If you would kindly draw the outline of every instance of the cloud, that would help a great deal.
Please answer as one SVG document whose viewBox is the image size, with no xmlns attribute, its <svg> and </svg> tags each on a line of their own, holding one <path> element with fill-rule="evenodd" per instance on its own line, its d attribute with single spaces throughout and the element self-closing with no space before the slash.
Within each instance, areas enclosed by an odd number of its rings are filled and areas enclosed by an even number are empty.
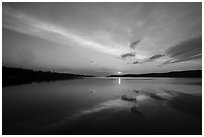
<svg viewBox="0 0 204 137">
<path fill-rule="evenodd" d="M 121 55 L 121 58 L 124 59 L 131 57 L 135 57 L 135 54 L 137 53 L 133 52 L 132 53 L 128 53 L 124 54 Z"/>
<path fill-rule="evenodd" d="M 181 59 L 177 60 L 179 59 L 176 60 L 172 59 L 173 60 L 168 60 L 162 63 L 162 65 L 174 63 L 182 62 L 192 60 L 201 59 L 202 58 L 202 54 L 198 54 L 198 55 L 193 56 Z"/>
<path fill-rule="evenodd" d="M 152 61 L 165 56 L 166 55 L 157 54 L 159 55 L 154 55 L 147 60 Z"/>
<path fill-rule="evenodd" d="M 59 127 L 68 123 L 72 121 L 78 120 L 79 119 L 87 115 L 88 115 L 101 112 L 109 110 L 112 110 L 113 111 L 114 109 L 118 110 L 116 109 L 121 109 L 121 110 L 129 108 L 128 105 L 130 104 L 120 99 L 115 99 L 113 100 L 109 100 L 96 105 L 91 108 L 87 109 L 81 110 L 78 112 L 73 114 L 73 115 L 66 117 L 54 124 L 53 124 L 49 126 Z"/>
<path fill-rule="evenodd" d="M 3 6 L 2 16 L 3 18 L 2 26 L 5 28 L 22 33 L 30 35 L 39 37 L 45 39 L 51 40 L 57 42 L 63 42 L 69 45 L 71 44 L 69 43 L 76 43 L 77 46 L 83 47 L 91 49 L 108 54 L 117 56 L 122 54 L 123 52 L 124 54 L 124 49 L 113 46 L 111 46 L 97 42 L 92 38 L 90 38 L 87 36 L 83 35 L 79 32 L 72 28 L 64 28 L 58 25 L 43 21 L 35 18 L 17 10 L 13 9 L 8 6 Z"/>
<path fill-rule="evenodd" d="M 202 57 L 202 36 L 200 35 L 197 37 L 195 37 L 188 40 L 182 42 L 176 45 L 171 47 L 166 50 L 166 55 L 170 57 L 171 59 L 168 60 L 162 63 L 162 65 L 181 62 L 192 60 L 194 60 L 201 59 Z"/>
<path fill-rule="evenodd" d="M 131 64 L 139 64 L 141 62 L 136 61 Z"/>
<path fill-rule="evenodd" d="M 157 59 L 165 56 L 166 55 L 160 54 L 156 54 L 158 55 L 154 55 L 146 59 L 143 59 L 145 60 L 138 62 L 140 61 L 136 61 L 131 64 L 140 64 L 148 62 L 151 62 L 157 60 Z"/>
<path fill-rule="evenodd" d="M 130 44 L 130 48 L 134 50 L 136 47 L 141 41 L 139 40 L 136 41 Z"/>
</svg>

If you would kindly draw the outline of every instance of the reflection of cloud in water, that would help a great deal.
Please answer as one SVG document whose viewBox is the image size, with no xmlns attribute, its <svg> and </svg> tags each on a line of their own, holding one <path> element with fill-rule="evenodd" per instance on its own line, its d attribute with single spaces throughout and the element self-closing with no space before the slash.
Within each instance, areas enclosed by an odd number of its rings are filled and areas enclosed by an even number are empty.
<svg viewBox="0 0 204 137">
<path fill-rule="evenodd" d="M 88 116 L 91 120 L 93 115 L 94 116 L 100 119 L 105 119 L 109 116 L 111 116 L 115 114 L 120 115 L 120 113 L 124 114 L 128 114 L 130 111 L 132 115 L 133 113 L 134 118 L 142 119 L 146 120 L 151 119 L 157 118 L 156 119 L 164 114 L 168 114 L 168 116 L 172 116 L 170 115 L 173 114 L 172 109 L 182 113 L 197 117 L 202 116 L 202 97 L 189 94 L 172 91 L 170 90 L 163 89 L 159 91 L 161 92 L 157 92 L 139 91 L 135 90 L 136 95 L 125 95 L 119 96 L 119 98 L 118 99 L 110 100 L 103 102 L 88 109 L 84 109 L 78 112 L 73 115 L 66 118 L 55 124 L 53 124 L 53 127 L 58 127 L 78 121 L 80 124 L 80 120 L 81 120 L 87 116 Z M 165 104 L 166 105 L 161 105 L 161 104 Z"/>
<path fill-rule="evenodd" d="M 103 110 L 108 109 L 120 108 L 127 107 L 127 104 L 118 99 L 116 100 L 112 100 L 105 102 L 102 103 L 98 105 L 93 108 L 85 110 L 83 110 L 78 114 L 75 115 L 75 116 L 88 114 L 91 113 L 95 113 Z"/>
<path fill-rule="evenodd" d="M 121 110 L 126 109 L 130 107 L 130 104 L 119 99 L 114 99 L 116 100 L 111 100 L 104 102 L 101 103 L 89 109 L 85 109 L 80 111 L 77 113 L 62 120 L 57 123 L 53 124 L 52 124 L 48 127 L 58 127 L 63 125 L 66 124 L 71 121 L 76 120 L 84 116 L 95 113 L 98 113 L 102 111 L 109 110 L 113 111 L 114 110 Z"/>
<path fill-rule="evenodd" d="M 134 93 L 139 94 L 139 90 L 133 90 Z"/>
<path fill-rule="evenodd" d="M 147 91 L 146 93 L 144 92 L 146 96 L 148 96 L 152 98 L 152 99 L 159 100 L 167 100 L 164 98 L 160 96 L 164 94 L 149 93 Z"/>
<path fill-rule="evenodd" d="M 162 89 L 162 92 L 158 93 L 152 93 L 145 91 L 140 91 L 140 94 L 135 97 L 139 97 L 138 96 L 146 97 L 147 100 L 148 96 L 150 98 L 160 102 L 161 103 L 163 103 L 172 108 L 178 111 L 191 115 L 198 116 L 202 116 L 202 96 L 199 96 L 185 93 L 179 92 L 174 91 L 166 89 Z M 159 101 L 163 101 L 161 102 Z"/>
<path fill-rule="evenodd" d="M 153 99 L 157 101 L 163 101 L 168 100 L 173 97 L 177 95 L 176 93 L 169 91 L 163 91 L 162 89 L 162 92 L 152 92 L 144 90 L 139 91 L 137 90 L 132 90 L 136 95 L 135 94 L 135 99 L 136 97 L 138 101 L 141 101 L 145 99 Z"/>
<path fill-rule="evenodd" d="M 142 101 L 148 99 L 148 96 L 144 95 L 140 94 L 142 95 L 133 96 L 123 95 L 121 96 L 121 100 L 131 102 L 135 102 Z"/>
<path fill-rule="evenodd" d="M 122 95 L 121 98 L 121 100 L 135 103 L 136 105 L 137 103 L 137 108 L 143 107 L 147 105 L 152 104 L 156 105 L 154 109 L 157 109 L 160 104 L 164 104 L 164 106 L 167 106 L 174 109 L 175 110 L 189 115 L 201 117 L 202 115 L 202 96 L 201 96 L 190 94 L 179 92 L 174 91 L 166 89 L 161 89 L 160 92 L 143 91 L 143 90 L 140 91 L 136 90 L 132 90 L 132 91 L 137 94 L 133 96 Z M 141 104 L 138 104 L 140 100 L 140 102 L 146 101 L 146 103 L 145 105 L 144 102 L 142 107 Z M 137 112 L 137 109 L 135 108 L 131 108 L 131 112 L 133 109 L 133 112 Z M 151 104 L 149 99 L 152 99 Z M 153 101 L 157 101 L 159 103 L 157 103 Z"/>
<path fill-rule="evenodd" d="M 135 103 L 136 104 L 140 107 L 142 106 L 138 105 L 138 102 L 141 101 L 141 102 L 146 100 L 147 104 L 145 105 L 149 104 L 149 99 L 153 99 L 153 101 L 157 101 L 160 103 L 158 104 L 156 104 L 153 102 L 156 106 L 160 104 L 166 104 L 166 106 L 168 106 L 178 111 L 180 111 L 189 114 L 195 115 L 199 115 L 199 117 L 202 113 L 201 114 L 202 108 L 202 96 L 201 96 L 190 94 L 179 92 L 174 91 L 166 89 L 160 89 L 162 90 L 158 90 L 158 92 L 154 92 L 141 90 L 141 91 L 136 90 L 132 90 L 132 91 L 137 94 L 133 96 L 123 95 L 121 96 L 121 100 Z"/>
<path fill-rule="evenodd" d="M 138 109 L 139 107 L 137 103 L 140 101 L 143 101 L 149 98 L 148 96 L 142 95 L 138 95 L 134 97 L 137 101 L 138 102 L 130 101 L 126 101 L 122 100 L 122 96 L 121 95 L 119 99 L 110 100 L 103 102 L 89 109 L 86 109 L 82 110 L 75 114 L 70 117 L 67 118 L 56 124 L 54 124 L 55 127 L 64 125 L 65 124 L 72 121 L 77 120 L 85 116 L 88 116 L 92 114 L 104 112 L 106 111 L 112 113 L 120 113 L 120 112 L 125 110 L 125 111 L 133 113 L 137 115 L 137 117 L 145 118 L 145 117 L 142 112 Z M 128 96 L 127 97 L 128 99 Z"/>
<path fill-rule="evenodd" d="M 136 97 L 137 101 L 142 101 L 148 99 L 148 97 L 144 95 L 139 95 L 137 96 Z"/>
<path fill-rule="evenodd" d="M 202 97 L 200 96 L 198 96 L 190 94 L 183 93 L 170 91 L 166 89 L 163 89 L 163 91 L 167 93 L 174 94 L 174 97 L 169 100 L 168 101 L 167 103 L 168 105 L 176 110 L 184 112 L 184 113 L 192 115 L 201 117 L 202 115 Z"/>
</svg>

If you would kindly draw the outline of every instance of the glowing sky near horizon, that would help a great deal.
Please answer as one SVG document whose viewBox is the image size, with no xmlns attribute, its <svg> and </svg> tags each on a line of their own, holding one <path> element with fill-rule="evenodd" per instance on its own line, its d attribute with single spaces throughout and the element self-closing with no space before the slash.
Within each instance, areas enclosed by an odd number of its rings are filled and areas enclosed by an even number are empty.
<svg viewBox="0 0 204 137">
<path fill-rule="evenodd" d="M 2 6 L 3 43 L 2 48 L 2 57 L 3 65 L 9 66 L 65 72 L 86 74 L 101 75 L 116 74 L 119 72 L 128 73 L 164 72 L 168 71 L 192 69 L 202 69 L 202 10 L 201 3 L 138 3 L 133 3 L 3 3 Z"/>
</svg>

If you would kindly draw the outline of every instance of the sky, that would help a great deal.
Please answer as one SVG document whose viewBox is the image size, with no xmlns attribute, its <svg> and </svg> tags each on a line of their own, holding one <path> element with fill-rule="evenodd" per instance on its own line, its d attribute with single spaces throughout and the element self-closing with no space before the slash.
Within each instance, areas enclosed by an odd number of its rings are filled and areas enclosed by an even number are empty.
<svg viewBox="0 0 204 137">
<path fill-rule="evenodd" d="M 13 67 L 19 67 L 37 70 L 53 71 L 67 73 L 88 74 L 101 76 L 105 75 L 121 73 L 121 74 L 130 73 L 136 73 L 165 72 L 181 70 L 185 70 L 202 69 L 202 2 L 188 3 L 148 3 L 140 3 L 136 2 L 130 3 L 71 3 L 73 2 L 61 3 L 8 3 L 3 2 L 2 7 L 2 59 L 3 65 Z"/>
</svg>

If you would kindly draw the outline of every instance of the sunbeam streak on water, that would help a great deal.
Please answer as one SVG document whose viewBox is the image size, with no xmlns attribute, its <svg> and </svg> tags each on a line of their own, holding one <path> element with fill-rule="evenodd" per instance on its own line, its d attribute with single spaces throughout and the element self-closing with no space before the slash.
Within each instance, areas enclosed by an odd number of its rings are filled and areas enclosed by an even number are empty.
<svg viewBox="0 0 204 137">
<path fill-rule="evenodd" d="M 118 81 L 119 86 L 121 83 L 121 78 L 119 76 Z"/>
</svg>

